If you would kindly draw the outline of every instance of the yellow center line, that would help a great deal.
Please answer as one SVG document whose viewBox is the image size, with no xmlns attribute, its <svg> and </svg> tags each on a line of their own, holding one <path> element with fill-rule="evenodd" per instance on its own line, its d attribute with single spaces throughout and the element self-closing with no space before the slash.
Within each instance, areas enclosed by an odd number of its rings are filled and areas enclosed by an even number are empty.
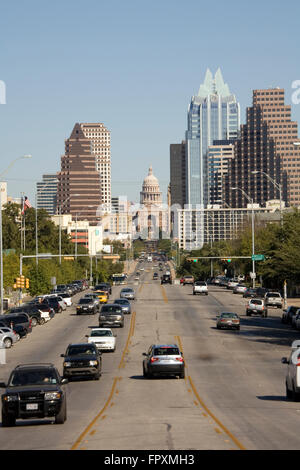
<svg viewBox="0 0 300 470">
<path fill-rule="evenodd" d="M 245 448 L 238 440 L 221 422 L 208 408 L 200 397 L 193 382 L 191 377 L 189 375 L 188 378 L 192 390 L 199 403 L 206 412 L 230 438 L 236 445 L 240 450 L 245 450 Z M 180 350 L 182 353 L 183 359 L 184 357 L 183 352 L 183 348 L 181 339 L 179 336 L 175 336 L 175 339 L 178 343 Z M 217 428 L 216 429 L 215 427 L 216 432 L 220 433 L 220 430 L 216 430 Z M 184 358 L 184 360 L 186 366 L 186 361 Z"/>
<path fill-rule="evenodd" d="M 162 285 L 160 285 L 163 298 L 165 303 L 168 303 L 168 298 L 164 288 Z"/>
<path fill-rule="evenodd" d="M 85 438 L 87 434 L 92 432 L 92 428 L 95 424 L 99 418 L 103 419 L 107 416 L 102 416 L 104 412 L 109 406 L 113 406 L 112 399 L 115 393 L 117 393 L 116 386 L 118 381 L 121 380 L 121 377 L 114 378 L 112 387 L 108 398 L 104 406 L 101 410 L 84 430 L 71 448 L 71 450 L 76 450 L 82 442 L 84 438 Z M 119 369 L 125 366 L 124 361 L 125 355 L 127 354 L 130 340 L 134 333 L 135 323 L 136 312 L 134 311 L 131 317 L 130 327 L 127 340 L 122 356 L 119 366 Z"/>
</svg>

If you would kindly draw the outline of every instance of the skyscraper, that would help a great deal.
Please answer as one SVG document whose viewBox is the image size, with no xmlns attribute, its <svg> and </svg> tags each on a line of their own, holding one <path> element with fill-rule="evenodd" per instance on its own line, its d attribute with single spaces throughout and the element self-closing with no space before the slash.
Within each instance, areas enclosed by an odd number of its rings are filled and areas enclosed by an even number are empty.
<svg viewBox="0 0 300 470">
<path fill-rule="evenodd" d="M 107 212 L 110 212 L 111 208 L 111 154 L 110 133 L 103 123 L 81 123 L 80 126 L 86 138 L 88 138 L 91 143 L 91 153 L 95 156 L 96 162 L 96 168 L 100 173 L 102 204 Z"/>
<path fill-rule="evenodd" d="M 58 183 L 57 207 L 61 214 L 70 214 L 80 220 L 88 220 L 91 225 L 97 225 L 98 221 L 97 214 L 97 210 L 102 202 L 101 195 L 100 175 L 96 167 L 96 156 L 90 152 L 92 145 L 90 140 L 85 136 L 79 123 L 76 123 L 72 132 L 70 138 L 65 141 L 65 154 L 61 158 L 61 171 L 57 174 Z"/>
<path fill-rule="evenodd" d="M 171 206 L 176 204 L 183 208 L 186 202 L 186 156 L 185 152 L 186 146 L 186 142 L 184 141 L 180 144 L 170 144 L 170 184 Z"/>
<path fill-rule="evenodd" d="M 42 176 L 42 182 L 37 182 L 36 186 L 37 192 L 37 209 L 45 209 L 50 215 L 54 215 L 56 213 L 57 191 L 57 174 L 47 174 Z"/>
<path fill-rule="evenodd" d="M 198 95 L 192 97 L 188 112 L 188 128 L 186 132 L 186 179 L 187 203 L 191 205 L 199 204 L 206 206 L 209 202 L 208 165 L 208 147 L 213 144 L 213 140 L 227 140 L 237 138 L 240 124 L 240 107 L 234 95 L 230 93 L 229 87 L 224 82 L 220 69 L 218 69 L 214 77 L 208 68 L 206 73 L 204 83 L 200 85 Z"/>
</svg>

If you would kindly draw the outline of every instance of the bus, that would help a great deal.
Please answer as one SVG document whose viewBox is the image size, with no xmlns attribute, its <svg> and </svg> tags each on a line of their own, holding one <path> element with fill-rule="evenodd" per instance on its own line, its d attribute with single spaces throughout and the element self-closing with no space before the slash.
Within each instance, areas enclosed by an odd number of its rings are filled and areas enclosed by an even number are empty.
<svg viewBox="0 0 300 470">
<path fill-rule="evenodd" d="M 121 285 L 125 284 L 126 279 L 126 275 L 124 274 L 113 274 L 112 277 L 113 285 Z"/>
</svg>

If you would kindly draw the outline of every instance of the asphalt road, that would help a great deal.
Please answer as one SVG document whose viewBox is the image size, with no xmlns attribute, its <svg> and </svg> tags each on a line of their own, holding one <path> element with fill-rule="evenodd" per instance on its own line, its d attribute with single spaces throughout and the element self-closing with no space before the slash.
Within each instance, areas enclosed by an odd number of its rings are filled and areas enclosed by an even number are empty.
<svg viewBox="0 0 300 470">
<path fill-rule="evenodd" d="M 100 381 L 76 380 L 66 385 L 68 417 L 64 425 L 54 425 L 51 420 L 38 420 L 18 421 L 15 428 L 0 428 L 0 449 L 129 450 L 267 450 L 299 449 L 300 444 L 298 425 L 300 404 L 285 399 L 285 366 L 281 364 L 281 357 L 288 355 L 292 341 L 299 338 L 299 333 L 280 322 L 281 310 L 270 309 L 268 318 L 245 317 L 245 299 L 221 288 L 209 286 L 209 296 L 192 296 L 192 286 L 163 285 L 152 279 L 153 263 L 146 263 L 138 285 L 132 276 L 129 281 L 137 293 L 132 315 L 127 315 L 125 329 L 117 329 L 117 350 L 113 353 L 103 353 L 103 373 Z M 98 326 L 98 316 L 76 316 L 72 306 L 45 325 L 35 327 L 30 335 L 7 351 L 7 364 L 0 366 L 0 381 L 6 381 L 12 368 L 19 363 L 34 362 L 53 362 L 62 373 L 62 360 L 60 356 L 71 342 L 86 341 L 85 336 L 91 326 Z M 181 347 L 186 363 L 186 376 L 184 380 L 169 378 L 144 379 L 142 373 L 142 355 L 152 343 L 175 343 Z M 216 330 L 216 314 L 226 310 L 241 314 L 241 331 Z M 115 286 L 111 298 L 117 298 L 121 287 Z"/>
</svg>

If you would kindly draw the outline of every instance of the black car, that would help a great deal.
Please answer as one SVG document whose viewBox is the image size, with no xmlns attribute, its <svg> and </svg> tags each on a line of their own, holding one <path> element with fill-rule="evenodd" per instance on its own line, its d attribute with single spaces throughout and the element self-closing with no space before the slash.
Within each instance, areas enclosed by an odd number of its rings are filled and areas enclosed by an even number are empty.
<svg viewBox="0 0 300 470">
<path fill-rule="evenodd" d="M 161 278 L 161 284 L 165 284 L 166 283 L 172 284 L 172 280 L 170 275 L 164 274 Z"/>
<path fill-rule="evenodd" d="M 286 309 L 288 310 L 284 310 L 282 315 L 281 322 L 287 324 L 292 324 L 292 318 L 295 316 L 299 309 L 299 306 L 290 306 Z"/>
<path fill-rule="evenodd" d="M 42 319 L 41 313 L 38 308 L 35 304 L 24 304 L 23 306 L 11 308 L 8 313 L 22 313 L 24 312 L 28 314 L 31 319 L 32 328 L 33 327 L 39 324 L 43 324 L 45 321 L 43 317 Z"/>
<path fill-rule="evenodd" d="M 79 314 L 88 314 L 93 313 L 91 314 L 96 314 L 98 307 L 94 298 L 91 298 L 85 297 L 80 299 L 76 307 L 76 313 Z"/>
<path fill-rule="evenodd" d="M 12 371 L 7 384 L 1 383 L 1 388 L 6 388 L 5 392 L 2 396 L 2 427 L 14 426 L 17 419 L 34 419 L 38 418 L 55 417 L 55 424 L 63 424 L 67 418 L 66 397 L 63 387 L 68 381 L 62 378 L 53 364 L 23 364 L 18 366 Z"/>
<path fill-rule="evenodd" d="M 55 297 L 45 297 L 42 302 L 37 305 L 45 305 L 53 309 L 55 313 L 60 313 L 63 311 L 61 306 L 57 298 Z"/>
<path fill-rule="evenodd" d="M 63 369 L 63 373 L 64 377 L 69 378 L 76 376 L 88 376 L 92 377 L 98 381 L 101 375 L 102 365 L 102 360 L 101 353 L 93 343 L 77 343 L 75 344 L 70 344 L 67 349 L 65 354 L 60 355 L 64 358 Z"/>
<path fill-rule="evenodd" d="M 103 283 L 96 285 L 94 288 L 95 291 L 99 290 L 100 291 L 105 291 L 109 293 L 111 295 L 112 293 L 112 289 L 110 284 L 108 283 Z"/>
<path fill-rule="evenodd" d="M 106 304 L 102 306 L 99 316 L 99 327 L 107 325 L 108 326 L 120 326 L 122 329 L 124 326 L 124 314 L 123 314 L 121 305 L 115 304 Z"/>
<path fill-rule="evenodd" d="M 26 334 L 30 333 L 32 330 L 31 320 L 28 314 L 26 313 L 10 313 L 12 314 L 8 314 L 0 315 L 0 322 L 4 322 L 6 326 L 12 328 L 13 330 L 15 325 L 21 325 L 26 330 Z"/>
<path fill-rule="evenodd" d="M 243 298 L 252 298 L 256 297 L 256 289 L 254 288 L 248 288 L 243 294 Z"/>
</svg>

